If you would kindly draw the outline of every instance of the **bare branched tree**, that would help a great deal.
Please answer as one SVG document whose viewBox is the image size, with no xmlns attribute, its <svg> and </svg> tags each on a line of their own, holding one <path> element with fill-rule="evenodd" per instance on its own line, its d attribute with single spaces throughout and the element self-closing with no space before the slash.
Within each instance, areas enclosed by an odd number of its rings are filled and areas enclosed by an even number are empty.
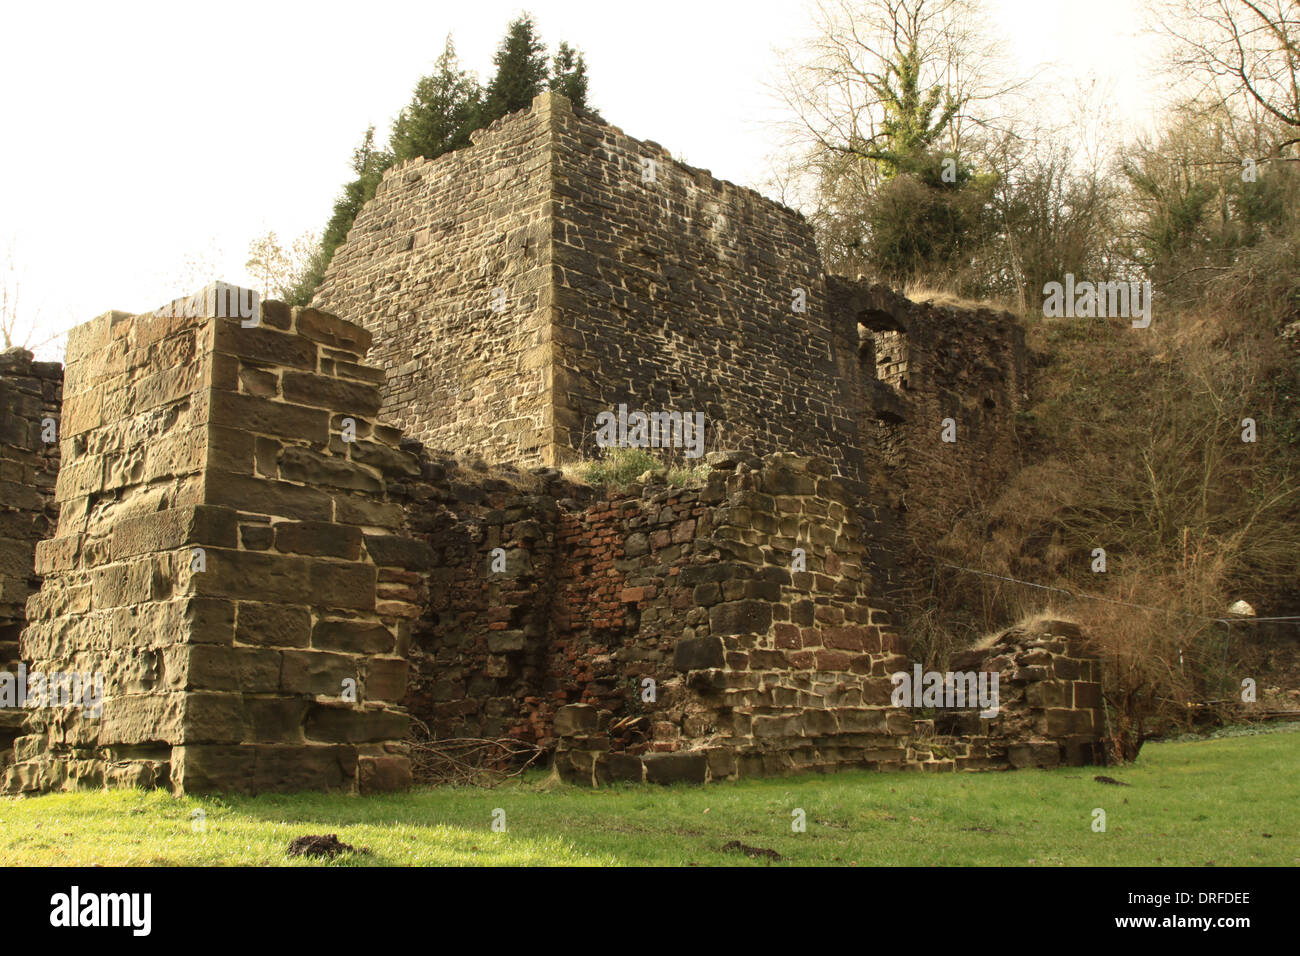
<svg viewBox="0 0 1300 956">
<path fill-rule="evenodd" d="M 784 54 L 784 71 L 774 90 L 788 118 L 782 129 L 787 154 L 774 160 L 773 184 L 785 202 L 804 208 L 817 230 L 824 259 L 835 269 L 900 283 L 922 274 L 940 283 L 961 283 L 953 277 L 970 271 L 969 245 L 991 182 L 986 154 L 990 144 L 1017 134 L 1026 80 L 1007 78 L 1003 54 L 976 0 L 818 0 L 810 7 L 811 39 Z M 942 182 L 953 189 L 936 188 L 940 163 L 949 165 Z"/>
<path fill-rule="evenodd" d="M 900 147 L 942 148 L 960 153 L 974 131 L 1005 129 L 1014 96 L 1024 84 L 1001 79 L 1001 54 L 973 0 L 819 0 L 812 8 L 814 38 L 785 54 L 785 69 L 776 91 L 790 113 L 788 137 L 806 155 L 812 171 L 857 177 L 865 183 L 878 183 Z"/>
<path fill-rule="evenodd" d="M 1295 0 L 1151 0 L 1158 28 L 1172 40 L 1171 61 L 1188 99 L 1226 106 L 1231 113 L 1244 115 L 1254 131 L 1266 125 L 1276 131 L 1267 153 L 1253 157 L 1259 161 L 1280 157 L 1300 143 L 1300 3 Z"/>
<path fill-rule="evenodd" d="M 0 345 L 5 349 L 25 346 L 28 333 L 24 336 L 19 329 L 20 322 L 19 315 L 20 285 L 11 252 L 0 273 Z"/>
<path fill-rule="evenodd" d="M 268 231 L 265 235 L 250 241 L 246 268 L 258 283 L 263 297 L 292 301 L 313 263 L 313 258 L 319 245 L 319 236 L 313 232 L 304 233 L 287 248 L 282 245 L 274 231 Z"/>
<path fill-rule="evenodd" d="M 12 242 L 5 253 L 4 263 L 0 265 L 0 350 L 23 348 L 34 352 L 60 338 L 65 331 L 50 332 L 47 325 L 41 321 L 39 310 L 23 303 L 21 294 L 22 276 L 15 257 Z"/>
</svg>

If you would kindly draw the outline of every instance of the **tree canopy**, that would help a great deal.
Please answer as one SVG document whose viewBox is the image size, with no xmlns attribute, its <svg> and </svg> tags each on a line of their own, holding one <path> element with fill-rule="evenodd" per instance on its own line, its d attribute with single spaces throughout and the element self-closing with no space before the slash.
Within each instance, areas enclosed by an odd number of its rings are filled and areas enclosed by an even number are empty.
<svg viewBox="0 0 1300 956">
<path fill-rule="evenodd" d="M 482 87 L 474 73 L 461 67 L 450 34 L 430 74 L 419 78 L 410 101 L 392 122 L 387 149 L 377 144 L 374 126 L 368 128 L 354 154 L 351 166 L 355 177 L 343 186 L 317 248 L 292 292 L 291 304 L 306 305 L 312 299 L 337 248 L 342 245 L 363 205 L 372 198 L 384 174 L 393 164 L 415 158 L 432 159 L 470 144 L 471 134 L 512 112 L 528 108 L 537 95 L 548 89 L 566 96 L 577 110 L 587 109 L 588 75 L 583 53 L 562 41 L 553 59 L 549 58 L 533 17 L 525 13 L 510 23 L 494 57 L 495 73 L 486 88 Z"/>
</svg>

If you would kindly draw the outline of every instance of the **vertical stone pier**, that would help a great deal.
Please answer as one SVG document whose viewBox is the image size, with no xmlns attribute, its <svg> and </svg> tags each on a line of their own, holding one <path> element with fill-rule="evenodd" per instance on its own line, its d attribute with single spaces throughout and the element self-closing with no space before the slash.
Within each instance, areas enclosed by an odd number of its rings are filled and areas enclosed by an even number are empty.
<svg viewBox="0 0 1300 956">
<path fill-rule="evenodd" d="M 58 515 L 53 493 L 59 462 L 57 436 L 60 413 L 62 366 L 56 362 L 34 362 L 32 352 L 16 348 L 0 353 L 0 673 L 17 674 L 19 662 L 19 637 L 24 626 L 26 600 L 39 584 L 34 575 L 34 544 L 51 534 Z M 0 686 L 0 769 L 10 760 L 13 740 L 23 733 L 24 712 L 6 701 L 4 689 Z"/>
<path fill-rule="evenodd" d="M 418 575 L 428 548 L 397 535 L 403 511 L 387 497 L 391 480 L 420 471 L 415 458 L 397 448 L 401 432 L 376 422 L 383 372 L 362 364 L 370 333 L 326 313 L 264 302 L 256 327 L 245 327 L 208 294 L 199 308 L 170 310 L 182 315 L 108 313 L 72 331 L 67 348 L 56 536 L 37 545 L 36 570 L 44 584 L 29 601 L 20 652 L 30 672 L 72 676 L 73 700 L 29 710 L 27 734 L 17 739 L 4 782 L 8 790 L 35 791 L 107 784 L 170 787 L 174 792 L 397 789 L 411 782 L 404 744 L 405 643 L 422 596 Z M 86 704 L 102 674 L 102 713 Z"/>
</svg>

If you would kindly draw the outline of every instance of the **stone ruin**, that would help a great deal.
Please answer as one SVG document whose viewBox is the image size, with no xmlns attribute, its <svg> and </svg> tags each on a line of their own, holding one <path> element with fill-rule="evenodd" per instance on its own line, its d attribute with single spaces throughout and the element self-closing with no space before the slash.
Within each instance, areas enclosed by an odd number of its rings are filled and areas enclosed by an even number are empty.
<svg viewBox="0 0 1300 956">
<path fill-rule="evenodd" d="M 547 94 L 448 155 L 392 168 L 336 254 L 312 309 L 263 302 L 255 325 L 214 307 L 106 314 L 72 331 L 64 369 L 15 351 L 0 358 L 0 644 L 9 674 L 46 675 L 84 703 L 0 708 L 0 765 L 6 790 L 24 792 L 109 784 L 169 787 L 177 792 L 327 789 L 373 792 L 409 786 L 411 724 L 436 738 L 510 738 L 543 747 L 562 776 L 574 782 L 710 780 L 837 768 L 969 770 L 1097 762 L 1104 723 L 1098 668 L 1076 626 L 1058 621 L 1010 631 L 949 666 L 1000 675 L 999 708 L 897 704 L 891 676 L 915 667 L 896 625 L 898 599 L 917 584 L 926 542 L 945 532 L 968 498 L 1000 483 L 1014 466 L 1014 418 L 1027 396 L 1024 334 L 1007 314 L 913 303 L 879 286 L 824 274 L 808 224 L 795 212 L 696 170 Z M 558 467 L 593 453 L 596 415 L 619 407 L 705 414 L 708 475 L 677 488 L 652 471 L 623 491 L 585 486 Z M 959 441 L 938 441 L 948 419 Z"/>
</svg>

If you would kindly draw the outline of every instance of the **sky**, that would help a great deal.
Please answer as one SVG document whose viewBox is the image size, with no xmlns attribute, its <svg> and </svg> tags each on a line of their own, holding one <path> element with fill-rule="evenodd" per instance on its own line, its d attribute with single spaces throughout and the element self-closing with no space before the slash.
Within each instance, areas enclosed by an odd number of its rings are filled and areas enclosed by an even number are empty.
<svg viewBox="0 0 1300 956">
<path fill-rule="evenodd" d="M 145 311 L 218 278 L 252 286 L 245 269 L 250 241 L 272 229 L 284 241 L 323 227 L 349 168 L 352 151 L 370 123 L 382 135 L 452 34 L 463 66 L 489 80 L 493 54 L 508 22 L 526 8 L 552 51 L 562 39 L 582 50 L 588 62 L 591 106 L 634 138 L 655 140 L 692 165 L 764 192 L 784 116 L 774 92 L 780 51 L 796 45 L 810 28 L 802 0 L 533 0 L 529 2 L 340 2 L 98 3 L 6 2 L 0 7 L 0 267 L 19 291 L 20 313 L 38 341 L 108 310 Z M 1134 128 L 1149 124 L 1157 95 L 1143 58 L 1150 41 L 1141 34 L 1140 0 L 987 0 L 987 12 L 1015 70 L 1037 75 L 1043 90 L 1096 81 L 1119 122 Z M 58 340 L 37 348 L 40 357 L 58 356 Z"/>
</svg>

